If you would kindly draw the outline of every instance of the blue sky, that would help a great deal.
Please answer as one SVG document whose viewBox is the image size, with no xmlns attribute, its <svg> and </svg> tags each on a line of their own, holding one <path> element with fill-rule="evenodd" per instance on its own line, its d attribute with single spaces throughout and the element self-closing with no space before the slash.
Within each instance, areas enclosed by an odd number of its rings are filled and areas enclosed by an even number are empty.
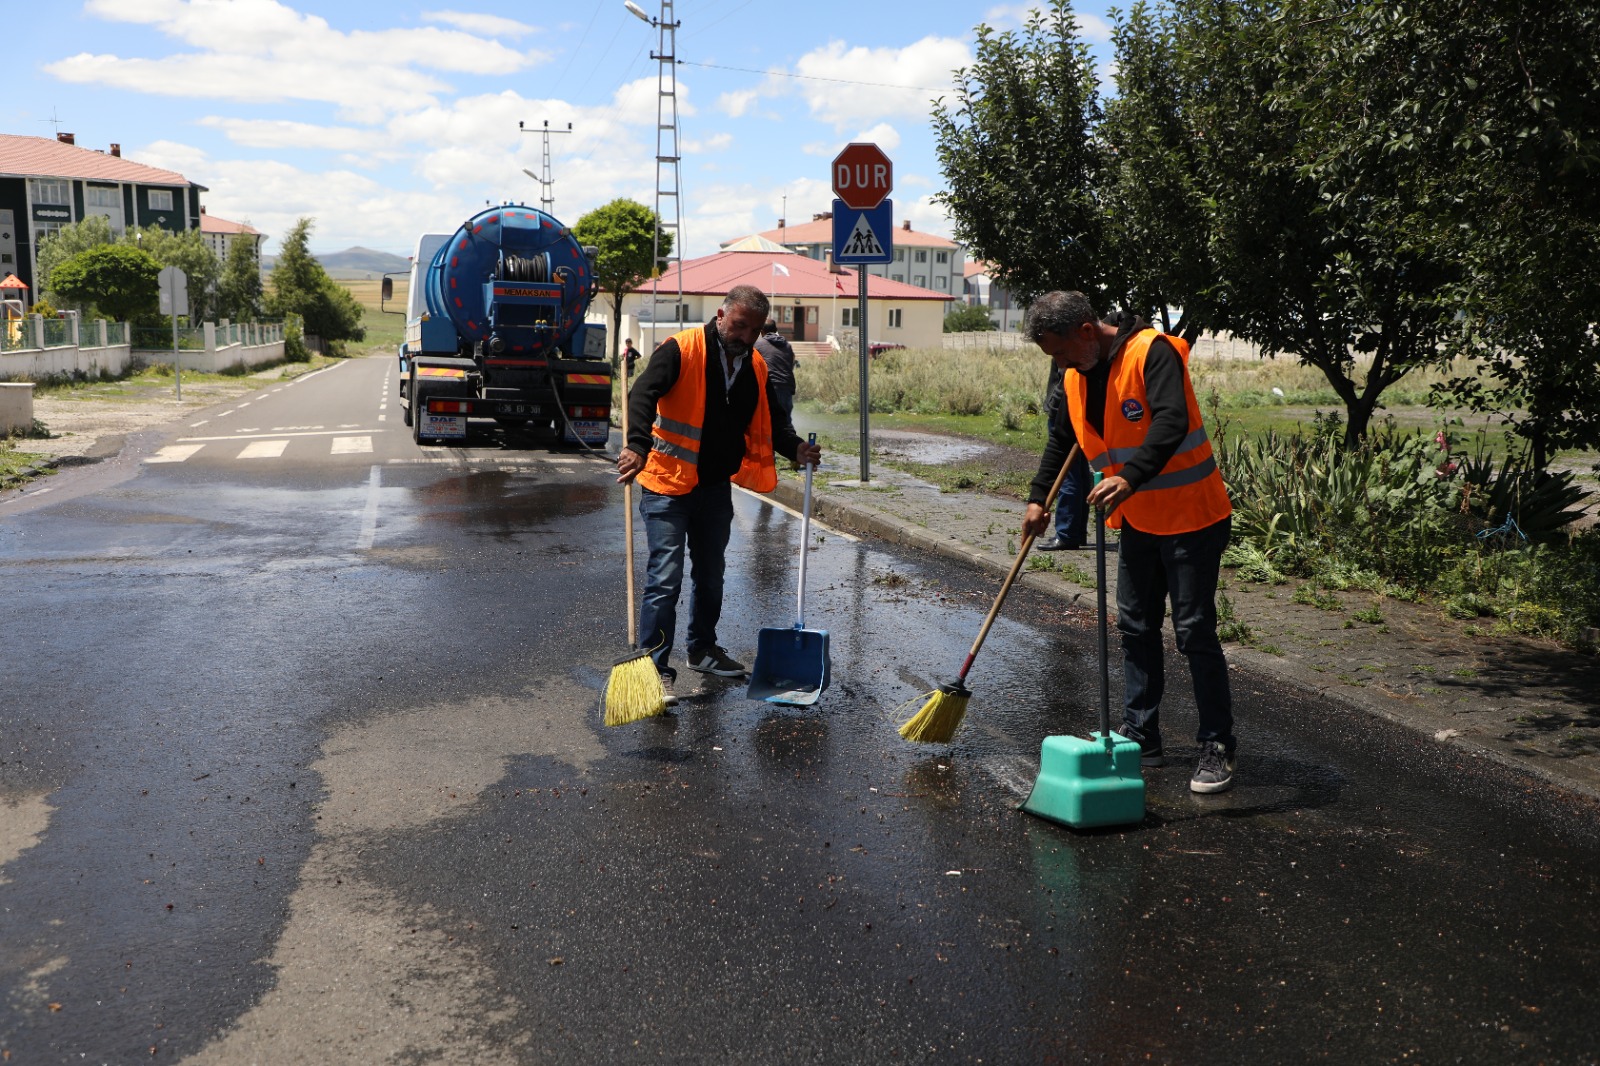
<svg viewBox="0 0 1600 1066">
<path fill-rule="evenodd" d="M 128 159 L 172 169 L 209 188 L 208 210 L 267 232 L 269 253 L 298 216 L 315 217 L 312 250 L 321 254 L 359 245 L 405 255 L 422 230 L 451 230 L 486 203 L 541 201 L 542 149 L 540 134 L 519 132 L 518 122 L 573 131 L 551 137 L 554 214 L 566 222 L 618 196 L 654 205 L 657 96 L 656 30 L 628 13 L 621 0 L 538 3 L 385 0 L 76 0 L 64 5 L 22 4 L 8 14 L 11 64 L 29 55 L 33 70 L 9 80 L 3 132 L 49 137 L 58 127 L 89 149 L 119 143 Z M 975 24 L 1018 28 L 1030 4 L 821 0 L 799 5 L 772 0 L 677 0 L 677 56 L 683 231 L 689 256 L 714 252 L 719 241 L 809 218 L 831 206 L 828 162 L 850 140 L 875 141 L 895 162 L 895 221 L 948 236 L 950 224 L 930 199 L 941 187 L 928 104 L 972 58 Z M 1110 57 L 1104 4 L 1077 6 L 1082 32 L 1104 64 Z M 660 15 L 660 0 L 636 0 L 649 15 Z"/>
</svg>

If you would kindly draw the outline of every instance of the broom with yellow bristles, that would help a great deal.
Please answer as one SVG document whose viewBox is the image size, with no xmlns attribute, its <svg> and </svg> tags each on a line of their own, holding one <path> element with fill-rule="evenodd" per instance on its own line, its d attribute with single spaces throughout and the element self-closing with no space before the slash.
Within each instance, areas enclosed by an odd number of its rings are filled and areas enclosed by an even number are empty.
<svg viewBox="0 0 1600 1066">
<path fill-rule="evenodd" d="M 624 483 L 626 578 L 629 646 L 635 650 L 614 664 L 606 688 L 604 722 L 606 726 L 619 726 L 662 714 L 666 708 L 665 691 L 650 649 L 638 649 L 635 595 L 633 509 L 632 504 L 632 480 Z M 629 373 L 624 359 L 622 397 L 622 431 L 623 447 L 627 446 Z"/>
<path fill-rule="evenodd" d="M 957 676 L 923 697 L 922 708 L 899 728 L 900 736 L 909 741 L 927 743 L 948 743 L 964 718 L 971 693 L 965 684 L 966 678 L 1036 538 L 1034 534 L 1025 534 L 1018 554 Z M 1068 470 L 1081 451 L 1075 442 L 1046 499 L 1055 502 Z"/>
</svg>

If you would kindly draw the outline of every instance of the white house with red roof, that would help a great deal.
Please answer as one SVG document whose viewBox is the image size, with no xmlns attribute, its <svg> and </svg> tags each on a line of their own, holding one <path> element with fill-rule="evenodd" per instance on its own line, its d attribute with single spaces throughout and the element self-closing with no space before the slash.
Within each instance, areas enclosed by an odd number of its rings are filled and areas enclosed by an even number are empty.
<svg viewBox="0 0 1600 1066">
<path fill-rule="evenodd" d="M 246 223 L 230 221 L 211 214 L 202 205 L 199 228 L 207 245 L 220 260 L 225 263 L 233 243 L 244 241 L 249 243 L 258 268 L 260 264 L 261 246 L 266 236 Z"/>
<path fill-rule="evenodd" d="M 893 231 L 894 260 L 890 263 L 866 267 L 868 274 L 959 298 L 962 294 L 964 248 L 946 238 L 912 229 L 910 220 L 902 220 L 901 225 Z M 797 252 L 809 258 L 826 263 L 831 261 L 833 242 L 833 224 L 831 211 L 813 215 L 811 222 L 790 226 L 780 219 L 778 228 L 762 232 L 753 236 Z M 722 247 L 727 250 L 740 241 L 749 241 L 749 237 L 723 243 Z"/>
<path fill-rule="evenodd" d="M 45 236 L 92 215 L 106 216 L 115 235 L 131 226 L 164 228 L 176 233 L 200 227 L 202 212 L 200 196 L 206 189 L 176 172 L 138 163 L 122 157 L 119 144 L 111 144 L 105 151 L 78 147 L 72 133 L 58 133 L 55 139 L 0 133 L 0 275 L 15 273 L 36 293 L 35 267 L 38 244 Z"/>
<path fill-rule="evenodd" d="M 1004 285 L 994 279 L 991 264 L 982 260 L 973 260 L 965 265 L 964 292 L 964 302 L 971 306 L 983 307 L 987 312 L 999 331 L 1014 332 L 1021 329 L 1025 308 L 1019 306 Z"/>
<path fill-rule="evenodd" d="M 632 338 L 645 353 L 678 330 L 710 321 L 729 290 L 740 284 L 754 285 L 768 296 L 779 331 L 798 344 L 827 341 L 858 330 L 858 277 L 853 268 L 834 274 L 828 263 L 793 252 L 770 251 L 725 251 L 682 262 L 681 283 L 677 266 L 625 297 L 618 336 Z M 944 315 L 954 296 L 868 274 L 868 342 L 916 347 L 941 347 Z M 590 320 L 607 322 L 608 329 L 618 326 L 610 321 L 611 300 L 601 299 L 591 304 Z"/>
</svg>

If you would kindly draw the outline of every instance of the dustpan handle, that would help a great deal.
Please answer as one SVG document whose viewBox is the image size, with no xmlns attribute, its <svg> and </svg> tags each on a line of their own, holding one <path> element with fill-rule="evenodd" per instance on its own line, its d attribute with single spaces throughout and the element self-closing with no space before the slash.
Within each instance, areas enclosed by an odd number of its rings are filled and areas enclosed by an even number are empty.
<svg viewBox="0 0 1600 1066">
<path fill-rule="evenodd" d="M 1096 525 L 1097 598 L 1100 717 L 1102 739 L 1109 742 L 1111 735 L 1110 716 L 1107 601 L 1106 532 L 1106 510 L 1098 505 L 1095 509 Z M 1094 471 L 1094 481 L 1097 485 L 1102 479 L 1101 471 Z"/>
<path fill-rule="evenodd" d="M 807 556 L 809 545 L 809 533 L 814 467 L 811 463 L 805 466 L 805 480 L 801 527 L 796 629 L 804 629 Z M 808 443 L 814 445 L 816 441 L 816 433 L 810 433 Z"/>
</svg>

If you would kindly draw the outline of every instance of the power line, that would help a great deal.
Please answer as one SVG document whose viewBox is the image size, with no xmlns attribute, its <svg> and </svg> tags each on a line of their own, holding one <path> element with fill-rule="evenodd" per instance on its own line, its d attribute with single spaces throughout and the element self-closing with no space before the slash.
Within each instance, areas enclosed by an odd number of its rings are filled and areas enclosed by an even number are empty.
<svg viewBox="0 0 1600 1066">
<path fill-rule="evenodd" d="M 930 92 L 946 92 L 952 90 L 952 85 L 938 88 L 862 81 L 806 75 L 774 70 L 761 70 L 718 65 L 678 59 L 679 64 L 715 69 L 790 78 L 838 83 Z"/>
</svg>

